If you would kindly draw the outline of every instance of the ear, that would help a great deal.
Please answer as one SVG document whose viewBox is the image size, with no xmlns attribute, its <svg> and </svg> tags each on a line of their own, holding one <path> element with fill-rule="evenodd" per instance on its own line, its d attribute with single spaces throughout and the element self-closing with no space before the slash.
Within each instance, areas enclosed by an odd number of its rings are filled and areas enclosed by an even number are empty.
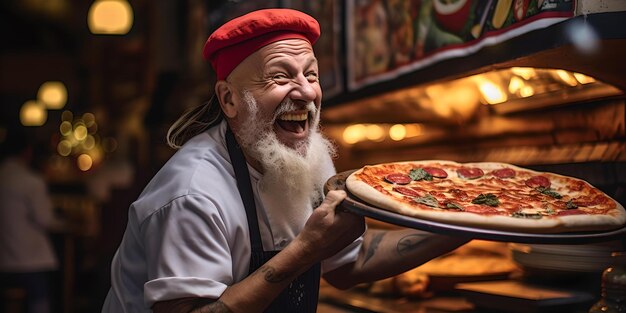
<svg viewBox="0 0 626 313">
<path fill-rule="evenodd" d="M 232 87 L 227 81 L 223 80 L 216 81 L 215 92 L 218 99 L 222 110 L 227 117 L 232 119 L 237 115 L 238 109 L 237 105 L 234 100 L 235 95 L 232 89 Z"/>
</svg>

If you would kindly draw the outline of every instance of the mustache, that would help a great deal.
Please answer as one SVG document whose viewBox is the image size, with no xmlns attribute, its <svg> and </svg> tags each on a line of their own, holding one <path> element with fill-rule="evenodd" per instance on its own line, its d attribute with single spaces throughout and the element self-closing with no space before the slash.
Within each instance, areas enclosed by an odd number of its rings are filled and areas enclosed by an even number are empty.
<svg viewBox="0 0 626 313">
<path fill-rule="evenodd" d="M 313 102 L 308 102 L 305 106 L 299 105 L 289 98 L 282 101 L 276 110 L 273 117 L 272 123 L 276 122 L 276 121 L 280 115 L 293 111 L 305 109 L 310 113 L 310 116 L 315 117 L 318 110 L 316 106 Z"/>
</svg>

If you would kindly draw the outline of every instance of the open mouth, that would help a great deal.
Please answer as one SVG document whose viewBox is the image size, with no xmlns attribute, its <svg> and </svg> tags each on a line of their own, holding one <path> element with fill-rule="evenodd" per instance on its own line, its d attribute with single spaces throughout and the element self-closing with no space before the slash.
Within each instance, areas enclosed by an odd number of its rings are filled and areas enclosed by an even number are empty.
<svg viewBox="0 0 626 313">
<path fill-rule="evenodd" d="M 298 112 L 291 112 L 285 113 L 279 116 L 276 121 L 277 125 L 285 131 L 298 134 L 298 133 L 302 133 L 306 131 L 308 127 L 308 121 L 309 115 L 308 111 L 300 111 Z"/>
</svg>

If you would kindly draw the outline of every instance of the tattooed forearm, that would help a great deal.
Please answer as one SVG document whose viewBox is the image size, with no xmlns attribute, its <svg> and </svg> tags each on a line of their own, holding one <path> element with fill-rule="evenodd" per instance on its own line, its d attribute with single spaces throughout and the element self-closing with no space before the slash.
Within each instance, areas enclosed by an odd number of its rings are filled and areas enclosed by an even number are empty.
<svg viewBox="0 0 626 313">
<path fill-rule="evenodd" d="M 267 282 L 274 283 L 278 283 L 295 276 L 295 273 L 288 272 L 286 273 L 282 273 L 278 272 L 275 268 L 272 267 L 267 265 L 264 265 L 258 269 L 257 272 L 264 275 L 264 277 Z"/>
<path fill-rule="evenodd" d="M 404 237 L 399 240 L 397 244 L 397 251 L 399 255 L 405 255 L 412 251 L 416 249 L 420 246 L 426 243 L 427 239 L 427 234 L 412 234 Z"/>
<path fill-rule="evenodd" d="M 363 266 L 375 253 L 375 252 L 383 238 L 386 232 L 375 233 L 370 243 L 363 262 Z"/>
<path fill-rule="evenodd" d="M 192 313 L 232 313 L 232 312 L 228 306 L 219 300 L 217 300 L 209 305 L 204 307 L 201 309 L 192 311 Z"/>
</svg>

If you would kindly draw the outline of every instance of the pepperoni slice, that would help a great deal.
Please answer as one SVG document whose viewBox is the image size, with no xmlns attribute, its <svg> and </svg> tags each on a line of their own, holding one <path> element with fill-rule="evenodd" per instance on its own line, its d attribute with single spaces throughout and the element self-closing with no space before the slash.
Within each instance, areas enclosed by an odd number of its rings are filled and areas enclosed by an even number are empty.
<svg viewBox="0 0 626 313">
<path fill-rule="evenodd" d="M 415 197 L 419 197 L 423 195 L 411 188 L 403 187 L 399 186 L 397 187 L 393 187 L 393 191 L 395 191 L 401 194 L 408 196 Z"/>
<path fill-rule="evenodd" d="M 479 168 L 465 168 L 465 167 L 457 170 L 457 172 L 461 178 L 470 179 L 475 179 L 483 176 L 484 172 Z"/>
<path fill-rule="evenodd" d="M 561 211 L 557 213 L 557 216 L 561 216 L 576 215 L 586 214 L 586 212 L 578 209 L 571 209 L 567 210 Z"/>
<path fill-rule="evenodd" d="M 386 176 L 385 175 L 385 180 L 391 183 L 395 184 L 404 185 L 408 184 L 413 180 L 408 175 L 400 173 L 393 173 Z"/>
<path fill-rule="evenodd" d="M 444 170 L 440 168 L 434 167 L 424 167 L 423 169 L 432 176 L 438 178 L 447 178 L 448 176 L 447 172 Z"/>
<path fill-rule="evenodd" d="M 571 190 L 574 191 L 582 191 L 585 186 L 585 183 L 582 181 L 570 181 L 567 187 Z"/>
<path fill-rule="evenodd" d="M 498 214 L 499 213 L 497 209 L 489 206 L 477 205 L 469 205 L 464 207 L 465 212 L 475 213 L 478 214 L 483 215 L 487 215 Z"/>
<path fill-rule="evenodd" d="M 540 187 L 549 188 L 551 184 L 551 183 L 547 177 L 543 176 L 533 176 L 525 181 L 525 183 L 528 187 L 535 188 Z"/>
<path fill-rule="evenodd" d="M 610 203 L 610 199 L 604 196 L 600 195 L 595 195 L 597 196 L 582 196 L 578 198 L 572 200 L 572 203 L 578 206 L 585 207 L 596 206 L 594 205 L 605 204 Z"/>
<path fill-rule="evenodd" d="M 442 193 L 435 190 L 432 190 L 427 193 L 429 194 L 436 197 L 437 198 L 445 198 L 445 195 Z"/>
<path fill-rule="evenodd" d="M 425 196 L 429 192 L 421 188 L 413 186 L 414 187 L 409 187 L 412 189 L 416 192 L 417 192 L 420 197 Z"/>
<path fill-rule="evenodd" d="M 509 168 L 504 168 L 496 170 L 495 170 L 491 173 L 495 176 L 499 178 L 511 178 L 516 176 L 516 172 L 513 169 Z"/>
</svg>

